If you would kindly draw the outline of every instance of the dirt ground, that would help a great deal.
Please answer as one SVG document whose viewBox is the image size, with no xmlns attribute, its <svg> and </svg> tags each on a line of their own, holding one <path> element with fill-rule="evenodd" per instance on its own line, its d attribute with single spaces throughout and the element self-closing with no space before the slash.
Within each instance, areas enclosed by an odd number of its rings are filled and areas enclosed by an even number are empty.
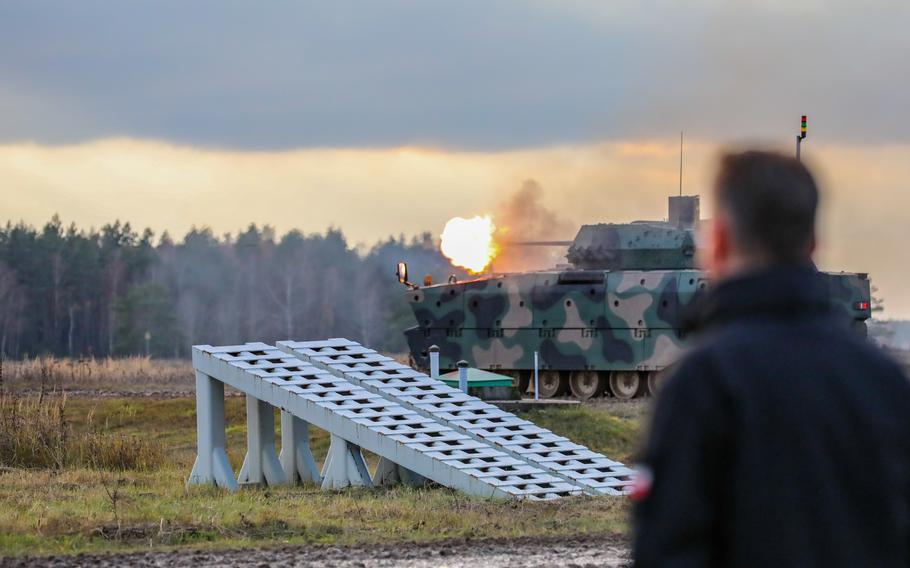
<svg viewBox="0 0 910 568">
<path fill-rule="evenodd" d="M 163 551 L 142 553 L 10 558 L 0 559 L 0 567 L 86 567 L 149 566 L 175 568 L 223 567 L 241 565 L 279 567 L 387 567 L 428 568 L 432 567 L 473 568 L 481 566 L 525 568 L 551 566 L 582 567 L 623 567 L 632 565 L 627 541 L 619 537 L 588 537 L 572 539 L 510 539 L 445 541 L 425 544 L 405 543 L 375 546 L 316 546 L 214 551 L 202 550 Z"/>
</svg>

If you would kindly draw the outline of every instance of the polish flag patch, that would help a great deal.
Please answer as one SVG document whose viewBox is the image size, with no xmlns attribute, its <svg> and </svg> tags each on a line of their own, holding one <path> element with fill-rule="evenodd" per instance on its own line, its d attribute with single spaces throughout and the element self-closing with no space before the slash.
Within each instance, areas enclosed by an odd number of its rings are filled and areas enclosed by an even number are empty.
<svg viewBox="0 0 910 568">
<path fill-rule="evenodd" d="M 653 483 L 653 475 L 651 470 L 647 466 L 641 465 L 634 466 L 635 472 L 633 479 L 633 483 L 629 495 L 633 501 L 642 501 L 650 494 Z"/>
</svg>

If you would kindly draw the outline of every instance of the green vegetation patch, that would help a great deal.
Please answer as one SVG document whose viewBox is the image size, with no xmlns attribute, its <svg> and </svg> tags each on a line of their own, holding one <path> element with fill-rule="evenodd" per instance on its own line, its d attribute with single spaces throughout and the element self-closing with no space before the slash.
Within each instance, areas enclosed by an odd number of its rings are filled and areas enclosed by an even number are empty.
<svg viewBox="0 0 910 568">
<path fill-rule="evenodd" d="M 616 534 L 625 530 L 626 504 L 622 499 L 581 497 L 544 503 L 478 500 L 441 487 L 426 489 L 354 489 L 331 493 L 314 487 L 246 488 L 235 494 L 212 488 L 184 486 L 186 471 L 171 469 L 163 471 L 120 474 L 87 470 L 71 470 L 59 474 L 19 470 L 0 473 L 0 546 L 6 554 L 31 554 L 178 546 L 187 544 L 222 547 L 249 544 L 350 544 L 387 542 L 391 540 L 417 540 L 544 535 Z"/>
<path fill-rule="evenodd" d="M 185 487 L 195 454 L 195 420 L 193 399 L 74 399 L 67 402 L 64 413 L 72 435 L 100 433 L 113 439 L 140 439 L 161 449 L 161 458 L 151 467 L 102 468 L 89 463 L 30 469 L 5 464 L 0 470 L 0 548 L 3 554 L 44 554 L 107 550 L 128 550 L 184 546 L 225 548 L 233 546 L 287 544 L 350 544 L 459 538 L 617 534 L 625 531 L 628 502 L 622 498 L 581 497 L 545 502 L 492 501 L 471 498 L 442 487 L 414 489 L 404 487 L 328 492 L 313 486 L 246 488 L 234 494 L 210 487 Z M 527 418 L 618 459 L 633 453 L 641 411 L 624 405 L 615 416 L 613 404 L 530 412 Z M 226 399 L 229 457 L 235 469 L 239 468 L 245 447 L 244 400 L 239 396 Z M 317 460 L 323 459 L 328 449 L 328 435 L 313 427 L 311 443 Z"/>
<path fill-rule="evenodd" d="M 637 450 L 647 406 L 645 401 L 616 402 L 611 401 L 569 407 L 530 411 L 519 414 L 524 418 L 580 444 L 617 460 L 628 463 L 634 460 L 634 455 Z"/>
</svg>

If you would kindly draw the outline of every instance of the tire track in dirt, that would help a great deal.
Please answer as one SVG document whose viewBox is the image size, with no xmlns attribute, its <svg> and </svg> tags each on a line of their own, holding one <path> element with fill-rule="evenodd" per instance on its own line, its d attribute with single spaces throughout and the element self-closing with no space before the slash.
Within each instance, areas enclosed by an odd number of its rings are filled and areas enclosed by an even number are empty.
<svg viewBox="0 0 910 568">
<path fill-rule="evenodd" d="M 431 543 L 404 543 L 361 546 L 291 546 L 255 549 L 154 551 L 134 553 L 88 554 L 66 556 L 0 558 L 0 567 L 19 568 L 47 567 L 58 568 L 84 567 L 99 568 L 134 566 L 181 568 L 208 568 L 244 565 L 281 568 L 302 567 L 338 567 L 342 568 L 383 567 L 429 568 L 434 567 L 461 568 L 476 568 L 480 566 L 504 566 L 520 568 L 532 568 L 548 566 L 583 567 L 631 567 L 628 540 L 621 536 L 605 535 L 567 538 L 529 538 L 438 541 Z"/>
</svg>

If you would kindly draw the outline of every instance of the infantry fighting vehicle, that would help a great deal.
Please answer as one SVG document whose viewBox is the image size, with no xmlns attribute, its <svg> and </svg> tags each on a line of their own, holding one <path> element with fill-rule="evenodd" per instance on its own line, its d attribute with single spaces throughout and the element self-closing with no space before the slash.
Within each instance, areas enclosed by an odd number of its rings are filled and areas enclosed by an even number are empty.
<svg viewBox="0 0 910 568">
<path fill-rule="evenodd" d="M 655 392 L 659 371 L 679 357 L 682 346 L 680 314 L 707 285 L 706 275 L 695 268 L 695 230 L 699 221 L 698 196 L 682 196 L 669 198 L 669 220 L 582 226 L 567 252 L 568 266 L 542 271 L 491 275 L 472 280 L 420 286 L 408 283 L 407 297 L 418 324 L 405 331 L 414 365 L 427 368 L 429 346 L 439 346 L 441 370 L 452 369 L 464 358 L 471 366 L 513 376 L 522 392 L 527 389 L 534 367 L 534 352 L 538 352 L 540 397 L 546 398 L 568 394 L 583 400 L 604 394 L 626 399 Z M 852 317 L 862 332 L 870 313 L 870 286 L 866 273 L 828 273 L 832 301 Z M 399 279 L 407 284 L 406 265 L 399 266 Z"/>
</svg>

